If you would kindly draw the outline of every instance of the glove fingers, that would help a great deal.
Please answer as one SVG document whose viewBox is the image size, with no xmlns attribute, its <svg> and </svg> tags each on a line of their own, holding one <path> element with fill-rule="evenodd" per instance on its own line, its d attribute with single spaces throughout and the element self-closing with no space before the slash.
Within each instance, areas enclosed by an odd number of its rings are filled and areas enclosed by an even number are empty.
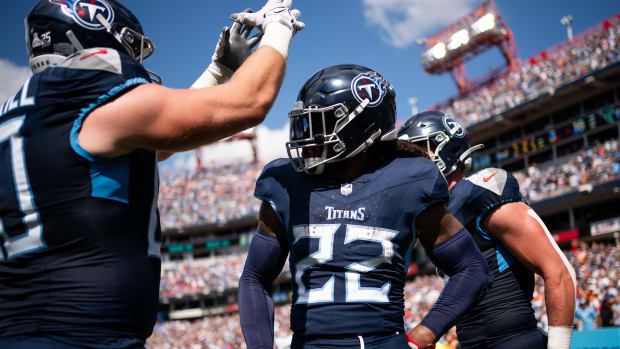
<svg viewBox="0 0 620 349">
<path fill-rule="evenodd" d="M 243 29 L 239 35 L 245 39 L 247 39 L 249 35 L 253 29 L 254 27 L 249 25 L 245 25 Z"/>
<path fill-rule="evenodd" d="M 301 12 L 297 9 L 294 9 L 290 11 L 290 13 L 292 16 L 292 17 L 296 19 L 300 17 L 301 16 Z"/>
<path fill-rule="evenodd" d="M 293 25 L 295 30 L 298 31 L 300 31 L 304 29 L 305 27 L 305 23 L 300 21 L 296 21 Z"/>
<path fill-rule="evenodd" d="M 243 26 L 243 25 L 237 22 L 234 22 L 230 29 L 231 32 L 234 33 L 240 33 L 241 29 Z"/>
<path fill-rule="evenodd" d="M 248 40 L 247 41 L 248 46 L 250 46 L 250 48 L 253 48 L 261 39 L 263 35 L 262 31 Z"/>
<path fill-rule="evenodd" d="M 231 30 L 232 33 L 236 33 L 240 35 L 244 35 L 243 34 L 247 28 L 236 22 L 235 23 L 232 27 Z M 251 8 L 247 8 L 241 13 L 252 13 L 252 9 Z M 247 37 L 249 33 L 248 32 L 245 36 L 246 39 Z"/>
<path fill-rule="evenodd" d="M 257 26 L 260 22 L 261 24 L 261 17 L 259 16 L 255 13 L 239 13 L 234 20 L 238 23 L 254 26 Z"/>
<path fill-rule="evenodd" d="M 226 43 L 228 39 L 229 32 L 229 28 L 228 27 L 224 27 L 221 32 L 213 55 L 212 60 L 219 60 L 224 54 Z"/>
</svg>

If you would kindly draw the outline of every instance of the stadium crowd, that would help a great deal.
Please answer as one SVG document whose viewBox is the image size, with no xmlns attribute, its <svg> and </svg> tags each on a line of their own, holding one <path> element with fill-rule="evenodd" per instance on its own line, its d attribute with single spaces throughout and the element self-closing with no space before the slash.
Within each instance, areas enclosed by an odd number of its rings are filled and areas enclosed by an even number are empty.
<svg viewBox="0 0 620 349">
<path fill-rule="evenodd" d="M 181 176 L 167 176 L 162 179 L 159 204 L 163 229 L 222 222 L 251 215 L 257 215 L 261 202 L 253 197 L 254 182 L 260 172 L 261 165 L 247 163 L 241 163 L 234 165 L 228 165 Z M 562 158 L 558 162 L 539 164 L 533 163 L 525 170 L 513 173 L 520 183 L 522 194 L 531 203 L 579 189 L 582 185 L 593 185 L 620 178 L 620 151 L 617 138 Z"/>
<path fill-rule="evenodd" d="M 527 64 L 522 65 L 520 69 L 490 83 L 484 84 L 466 95 L 452 99 L 444 105 L 438 106 L 438 109 L 460 117 L 466 127 L 483 121 L 493 116 L 532 100 L 543 94 L 582 77 L 587 74 L 620 61 L 620 27 L 612 25 L 603 28 L 600 32 L 578 38 L 570 45 L 562 45 L 557 47 L 557 51 L 550 50 L 542 54 L 537 58 L 533 57 Z"/>
<path fill-rule="evenodd" d="M 210 167 L 190 173 L 186 172 L 180 175 L 170 175 L 162 178 L 160 185 L 159 207 L 162 227 L 166 229 L 225 222 L 230 220 L 242 218 L 249 215 L 257 215 L 260 202 L 253 197 L 254 184 L 262 168 L 258 164 L 247 162 L 240 162 L 231 165 Z"/>
<path fill-rule="evenodd" d="M 246 257 L 245 253 L 244 255 L 238 255 L 222 256 L 198 262 L 184 263 L 166 263 L 162 265 L 162 269 L 160 285 L 160 298 L 180 298 L 187 296 L 201 294 L 216 294 L 221 293 L 228 289 L 236 289 L 242 272 Z M 290 273 L 287 261 L 279 278 L 283 279 L 287 278 L 290 279 Z"/>
<path fill-rule="evenodd" d="M 564 251 L 575 270 L 578 282 L 577 298 L 578 302 L 575 325 L 578 331 L 610 326 L 620 326 L 620 257 L 620 243 L 617 238 L 614 244 L 574 242 L 570 250 Z M 245 348 L 239 323 L 239 317 L 236 313 L 205 318 L 194 322 L 184 321 L 171 321 L 158 324 L 146 347 L 154 349 L 186 349 L 203 348 L 222 349 Z M 412 328 L 418 323 L 435 302 L 443 286 L 443 279 L 437 276 L 423 275 L 407 283 L 405 287 L 405 322 L 408 328 Z M 289 318 L 289 305 L 276 306 L 275 315 L 275 336 L 278 349 L 286 348 L 285 343 L 290 343 Z M 544 287 L 542 278 L 537 277 L 533 299 L 533 307 L 540 327 L 547 329 L 548 325 L 544 299 Z M 458 342 L 454 328 L 441 339 L 438 348 L 455 349 Z"/>
<path fill-rule="evenodd" d="M 620 150 L 617 138 L 564 158 L 559 162 L 538 165 L 534 163 L 526 170 L 513 173 L 520 184 L 522 193 L 527 201 L 534 202 L 560 195 L 577 190 L 587 190 L 588 186 L 620 178 Z M 181 298 L 185 296 L 202 293 L 220 293 L 227 289 L 235 288 L 242 271 L 245 255 L 232 255 L 209 263 L 191 264 L 181 263 L 165 264 L 162 269 L 162 276 L 160 286 L 160 296 L 167 298 Z M 242 175 L 242 179 L 229 177 L 230 186 L 226 191 L 230 197 L 241 197 L 244 193 L 235 193 L 234 184 L 243 181 L 253 183 L 254 179 Z M 196 188 L 197 184 L 193 183 L 194 179 L 186 179 L 187 187 Z M 245 189 L 248 185 L 239 184 L 237 188 L 242 191 L 251 189 Z M 285 267 L 283 277 L 288 275 L 288 267 Z M 194 178 L 206 178 L 203 173 Z M 259 201 L 248 198 L 249 202 Z M 223 181 L 219 181 L 220 185 L 225 186 Z M 199 216 L 200 212 L 191 215 Z M 181 201 L 184 199 L 176 199 L 173 201 Z"/>
<path fill-rule="evenodd" d="M 577 293 L 577 307 L 575 317 L 575 327 L 579 330 L 589 330 L 602 327 L 620 326 L 620 295 L 618 291 L 620 287 L 620 242 L 617 237 L 615 244 L 603 244 L 594 242 L 590 245 L 584 242 L 573 242 L 571 250 L 566 252 L 568 258 L 575 271 L 578 284 Z M 541 328 L 548 329 L 548 323 L 545 309 L 543 280 L 537 276 L 533 301 L 536 317 Z"/>
<path fill-rule="evenodd" d="M 617 139 L 612 139 L 588 149 L 582 150 L 573 155 L 562 158 L 557 162 L 551 162 L 540 165 L 533 163 L 524 171 L 514 172 L 515 176 L 519 182 L 522 194 L 529 202 L 535 202 L 576 190 L 587 190 L 589 186 L 620 178 L 620 151 Z"/>
</svg>

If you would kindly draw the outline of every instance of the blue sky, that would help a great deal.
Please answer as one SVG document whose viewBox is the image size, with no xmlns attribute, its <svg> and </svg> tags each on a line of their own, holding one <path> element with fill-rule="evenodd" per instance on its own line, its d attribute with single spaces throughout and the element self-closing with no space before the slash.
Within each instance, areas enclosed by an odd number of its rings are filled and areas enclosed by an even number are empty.
<svg viewBox="0 0 620 349">
<path fill-rule="evenodd" d="M 456 88 L 449 74 L 440 76 L 424 74 L 420 62 L 421 48 L 415 44 L 415 39 L 435 32 L 480 4 L 478 0 L 294 0 L 293 7 L 301 10 L 306 29 L 295 36 L 291 47 L 287 74 L 278 98 L 264 124 L 269 130 L 282 129 L 288 121 L 287 114 L 294 102 L 300 87 L 312 73 L 328 65 L 344 63 L 362 64 L 383 73 L 396 89 L 399 119 L 406 119 L 412 112 L 407 99 L 416 96 L 421 110 L 456 94 Z M 229 24 L 228 15 L 250 7 L 258 10 L 265 0 L 223 1 L 191 0 L 181 1 L 147 0 L 127 0 L 122 2 L 135 13 L 141 21 L 146 33 L 156 44 L 157 50 L 154 56 L 145 62 L 146 67 L 162 75 L 166 86 L 180 88 L 188 87 L 209 63 L 213 48 L 222 27 Z M 496 4 L 513 32 L 522 58 L 524 59 L 566 39 L 566 29 L 560 23 L 560 17 L 571 13 L 574 17 L 573 28 L 576 34 L 620 11 L 620 2 L 613 0 L 601 1 L 561 0 L 496 0 Z M 5 33 L 0 58 L 0 81 L 4 82 L 0 88 L 0 100 L 16 89 L 26 73 L 27 57 L 24 41 L 23 19 L 37 1 L 22 0 L 18 1 L 3 1 L 0 13 L 0 32 Z M 494 49 L 466 65 L 471 76 L 475 76 L 502 63 L 502 58 L 498 50 Z"/>
</svg>

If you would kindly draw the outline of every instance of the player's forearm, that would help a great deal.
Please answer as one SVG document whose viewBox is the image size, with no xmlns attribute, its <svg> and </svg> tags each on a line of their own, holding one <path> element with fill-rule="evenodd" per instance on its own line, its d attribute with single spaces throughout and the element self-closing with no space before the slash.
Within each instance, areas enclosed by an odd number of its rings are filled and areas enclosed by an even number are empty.
<svg viewBox="0 0 620 349">
<path fill-rule="evenodd" d="M 428 255 L 436 266 L 450 277 L 440 296 L 421 324 L 431 330 L 437 338 L 444 334 L 447 330 L 455 324 L 456 320 L 481 298 L 492 281 L 493 277 L 486 261 L 467 230 L 463 228 L 456 234 L 430 249 L 426 249 Z"/>
<path fill-rule="evenodd" d="M 570 266 L 559 265 L 554 268 L 548 268 L 548 271 L 542 273 L 545 284 L 545 300 L 549 325 L 548 344 L 548 349 L 569 349 L 571 341 L 575 309 L 575 285 L 571 276 L 571 270 L 567 270 Z"/>
<path fill-rule="evenodd" d="M 548 321 L 550 326 L 573 326 L 575 307 L 575 290 L 573 282 L 567 271 L 557 271 L 553 274 L 544 277 L 545 289 L 545 302 L 547 310 Z"/>
<path fill-rule="evenodd" d="M 274 319 L 274 309 L 271 291 L 274 281 L 281 271 L 288 254 L 288 247 L 280 244 L 277 238 L 258 231 L 253 236 L 245 266 L 239 282 L 239 289 L 238 293 L 240 320 L 247 347 L 253 349 L 273 348 L 273 341 L 274 331 L 273 327 Z"/>
<path fill-rule="evenodd" d="M 285 74 L 286 64 L 285 58 L 274 48 L 267 46 L 261 46 L 252 54 L 233 76 L 229 83 L 231 91 L 241 104 L 239 108 L 246 109 L 245 114 L 256 115 L 256 120 L 260 122 L 264 119 L 274 102 L 278 93 Z"/>
</svg>

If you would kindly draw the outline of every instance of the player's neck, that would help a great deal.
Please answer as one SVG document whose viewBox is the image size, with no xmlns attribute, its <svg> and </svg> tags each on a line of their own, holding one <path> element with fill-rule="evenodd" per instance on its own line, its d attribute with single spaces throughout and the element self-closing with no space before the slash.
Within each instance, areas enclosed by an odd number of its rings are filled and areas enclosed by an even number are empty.
<svg viewBox="0 0 620 349">
<path fill-rule="evenodd" d="M 461 169 L 458 169 L 447 176 L 446 175 L 446 180 L 450 189 L 460 181 L 465 178 Z"/>
<path fill-rule="evenodd" d="M 362 175 L 369 172 L 376 166 L 370 159 L 369 153 L 361 153 L 353 158 L 338 162 L 329 164 L 326 168 L 326 175 L 335 179 L 349 181 L 361 176 Z"/>
</svg>

